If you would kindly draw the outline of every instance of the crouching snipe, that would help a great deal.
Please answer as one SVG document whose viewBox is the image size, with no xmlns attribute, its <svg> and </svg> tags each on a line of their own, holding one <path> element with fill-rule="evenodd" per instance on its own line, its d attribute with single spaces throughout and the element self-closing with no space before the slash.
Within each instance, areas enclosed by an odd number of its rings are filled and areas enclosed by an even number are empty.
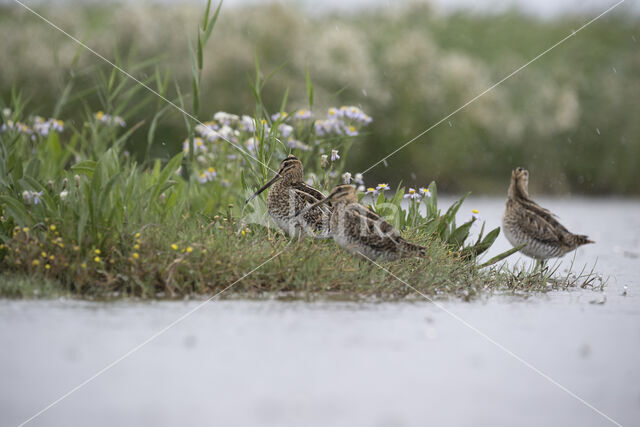
<svg viewBox="0 0 640 427">
<path fill-rule="evenodd" d="M 314 209 L 325 203 L 333 203 L 333 209 L 330 217 L 329 228 L 329 234 L 339 246 L 354 254 L 361 254 L 371 259 L 379 259 L 394 260 L 405 257 L 425 257 L 425 248 L 413 244 L 407 241 L 386 221 L 376 213 L 359 203 L 354 185 L 340 185 L 335 187 L 326 199 L 317 202 L 297 214 L 304 215 L 306 210 Z"/>
<path fill-rule="evenodd" d="M 508 197 L 502 222 L 504 235 L 514 247 L 524 245 L 520 251 L 524 254 L 537 260 L 543 262 L 549 258 L 560 257 L 584 244 L 593 243 L 587 236 L 573 234 L 557 221 L 554 214 L 540 206 L 531 199 L 528 192 L 528 171 L 520 167 L 512 171 L 511 180 L 508 192 Z"/>
<path fill-rule="evenodd" d="M 248 203 L 266 189 L 272 186 L 267 196 L 267 209 L 274 222 L 284 231 L 292 237 L 301 237 L 304 233 L 317 238 L 328 238 L 328 223 L 331 210 L 329 206 L 316 206 L 307 210 L 303 216 L 297 218 L 295 213 L 312 205 L 319 201 L 324 199 L 324 195 L 319 191 L 303 182 L 303 165 L 294 155 L 290 155 L 282 161 L 277 174 L 246 201 Z"/>
</svg>

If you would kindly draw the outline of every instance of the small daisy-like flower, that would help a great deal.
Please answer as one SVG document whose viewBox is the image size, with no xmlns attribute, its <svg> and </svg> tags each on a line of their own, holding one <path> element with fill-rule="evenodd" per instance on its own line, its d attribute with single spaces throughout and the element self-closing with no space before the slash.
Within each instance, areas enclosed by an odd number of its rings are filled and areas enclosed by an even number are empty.
<svg viewBox="0 0 640 427">
<path fill-rule="evenodd" d="M 431 197 L 431 194 L 429 189 L 424 187 L 421 187 L 419 190 L 419 192 L 422 196 L 427 197 Z"/>
<path fill-rule="evenodd" d="M 138 250 L 139 248 L 139 244 L 134 244 L 133 247 L 134 250 Z"/>
<path fill-rule="evenodd" d="M 100 257 L 98 256 L 94 257 L 94 262 L 99 263 L 102 261 Z"/>
<path fill-rule="evenodd" d="M 139 253 L 135 252 L 132 255 L 133 258 L 135 259 L 139 259 Z"/>
<path fill-rule="evenodd" d="M 363 174 L 361 173 L 356 173 L 354 177 L 354 182 L 359 185 L 364 185 L 363 176 Z"/>
<path fill-rule="evenodd" d="M 229 187 L 230 185 L 230 181 L 227 180 L 227 179 L 223 179 L 220 181 L 220 185 L 223 187 Z"/>
<path fill-rule="evenodd" d="M 239 116 L 221 111 L 220 111 L 216 113 L 215 113 L 213 117 L 216 122 L 229 126 L 236 123 L 239 119 Z"/>
<path fill-rule="evenodd" d="M 177 251 L 179 249 L 178 245 L 174 243 L 175 244 L 171 244 L 171 247 L 172 249 Z"/>
<path fill-rule="evenodd" d="M 376 196 L 380 193 L 379 192 L 376 188 L 370 187 L 368 189 L 367 187 L 365 194 L 370 194 L 374 196 Z"/>
<path fill-rule="evenodd" d="M 278 126 L 278 130 L 280 134 L 283 138 L 287 138 L 291 136 L 293 132 L 293 127 L 284 123 L 283 123 Z"/>
<path fill-rule="evenodd" d="M 358 130 L 352 125 L 348 125 L 350 126 L 345 126 L 345 134 L 348 136 L 357 136 L 358 134 Z"/>
<path fill-rule="evenodd" d="M 480 218 L 479 211 L 477 209 L 473 209 L 472 212 L 472 218 L 475 220 L 479 220 Z"/>
<path fill-rule="evenodd" d="M 51 231 L 55 231 L 56 230 L 56 226 L 52 224 L 53 225 L 49 225 L 51 226 L 49 227 Z"/>
<path fill-rule="evenodd" d="M 346 172 L 342 175 L 342 179 L 345 184 L 350 184 L 351 182 L 352 177 L 351 173 L 347 172 Z"/>
<path fill-rule="evenodd" d="M 360 185 L 357 187 L 357 191 L 360 192 L 365 192 L 366 190 L 365 186 L 364 185 Z"/>
<path fill-rule="evenodd" d="M 388 191 L 390 188 L 388 184 L 386 183 L 381 183 L 377 185 L 376 190 L 383 191 Z"/>
<path fill-rule="evenodd" d="M 100 249 L 95 249 L 94 252 L 96 255 L 100 255 L 101 253 Z"/>
<path fill-rule="evenodd" d="M 333 162 L 339 159 L 340 159 L 340 155 L 338 154 L 338 150 L 332 149 L 331 152 L 331 161 Z"/>
<path fill-rule="evenodd" d="M 299 109 L 295 114 L 295 118 L 300 119 L 308 119 L 312 117 L 312 113 L 310 110 L 306 109 Z"/>
<path fill-rule="evenodd" d="M 277 113 L 272 115 L 271 118 L 273 122 L 277 121 L 281 119 L 284 120 L 288 117 L 288 113 L 284 112 L 280 113 L 280 112 Z"/>
<path fill-rule="evenodd" d="M 320 164 L 322 168 L 325 168 L 327 166 L 328 162 L 328 155 L 324 154 L 321 155 L 321 160 Z"/>
<path fill-rule="evenodd" d="M 40 265 L 40 261 L 36 259 L 35 258 L 32 262 L 33 267 L 34 266 L 38 266 Z"/>
<path fill-rule="evenodd" d="M 328 113 L 327 115 L 330 119 L 334 119 L 343 117 L 344 113 L 341 109 L 338 109 L 334 107 L 332 107 L 328 109 Z"/>
<path fill-rule="evenodd" d="M 191 253 L 193 250 L 194 249 L 190 246 L 189 246 L 185 249 L 186 253 Z"/>
<path fill-rule="evenodd" d="M 408 192 L 403 196 L 405 200 L 409 198 L 414 200 L 417 199 L 418 199 L 421 197 L 419 193 L 414 189 L 413 188 L 409 188 Z"/>
<path fill-rule="evenodd" d="M 51 267 L 49 264 L 46 264 L 45 267 L 45 269 L 49 270 Z"/>
</svg>

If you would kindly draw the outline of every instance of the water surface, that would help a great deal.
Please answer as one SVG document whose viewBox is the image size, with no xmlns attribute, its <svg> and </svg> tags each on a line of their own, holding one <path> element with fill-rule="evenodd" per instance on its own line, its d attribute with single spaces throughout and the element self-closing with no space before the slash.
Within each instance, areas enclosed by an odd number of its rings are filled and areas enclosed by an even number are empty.
<svg viewBox="0 0 640 427">
<path fill-rule="evenodd" d="M 213 301 L 33 421 L 33 425 L 96 426 L 126 425 L 145 426 L 199 425 L 257 426 L 408 426 L 441 425 L 467 426 L 612 425 L 609 421 L 440 308 L 428 303 L 363 303 L 252 301 Z M 570 230 L 587 233 L 599 243 L 579 249 L 574 264 L 598 262 L 598 270 L 611 277 L 605 293 L 582 290 L 556 292 L 528 297 L 488 296 L 469 303 L 456 300 L 442 301 L 442 305 L 601 411 L 624 425 L 636 425 L 640 417 L 640 277 L 640 201 L 549 198 L 541 202 L 558 214 Z M 17 425 L 195 306 L 199 302 L 95 303 L 76 301 L 0 301 L 0 425 Z M 504 201 L 493 199 L 471 199 L 462 207 L 461 218 L 477 207 L 490 225 L 498 225 Z M 494 253 L 509 246 L 500 238 Z M 529 262 L 516 257 L 510 263 Z"/>
</svg>

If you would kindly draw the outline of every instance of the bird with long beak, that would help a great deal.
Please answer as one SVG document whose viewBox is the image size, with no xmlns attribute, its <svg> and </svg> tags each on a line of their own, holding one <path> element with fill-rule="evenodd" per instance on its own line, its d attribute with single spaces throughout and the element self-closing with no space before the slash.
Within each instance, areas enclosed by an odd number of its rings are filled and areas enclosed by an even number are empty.
<svg viewBox="0 0 640 427">
<path fill-rule="evenodd" d="M 512 171 L 506 206 L 502 221 L 503 231 L 508 241 L 515 247 L 525 245 L 519 250 L 524 254 L 535 259 L 542 265 L 548 258 L 560 257 L 582 245 L 594 242 L 584 235 L 577 235 L 570 232 L 557 220 L 555 215 L 532 200 L 528 192 L 528 184 L 529 172 L 521 166 Z"/>
<path fill-rule="evenodd" d="M 351 185 L 337 185 L 326 198 L 315 203 L 300 211 L 297 215 L 305 215 L 307 210 L 315 209 L 325 203 L 332 203 L 333 207 L 330 218 L 329 227 L 329 234 L 340 247 L 352 253 L 366 256 L 371 259 L 379 259 L 394 260 L 407 257 L 425 257 L 426 248 L 408 242 L 386 221 L 382 217 L 365 206 L 359 203 L 355 188 Z"/>
<path fill-rule="evenodd" d="M 305 234 L 317 238 L 328 238 L 328 224 L 331 211 L 331 205 L 317 205 L 311 209 L 306 209 L 311 205 L 325 199 L 324 194 L 303 182 L 303 166 L 300 160 L 293 155 L 289 155 L 282 161 L 279 169 L 275 176 L 254 193 L 246 202 L 247 204 L 265 190 L 270 187 L 267 197 L 267 210 L 274 222 L 291 237 L 301 237 Z M 305 214 L 298 217 L 294 214 L 306 208 Z"/>
</svg>

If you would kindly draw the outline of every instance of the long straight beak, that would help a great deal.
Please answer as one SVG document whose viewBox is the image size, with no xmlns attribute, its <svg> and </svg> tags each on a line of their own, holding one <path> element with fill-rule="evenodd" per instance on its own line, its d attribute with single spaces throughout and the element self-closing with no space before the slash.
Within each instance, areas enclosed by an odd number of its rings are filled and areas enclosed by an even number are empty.
<svg viewBox="0 0 640 427">
<path fill-rule="evenodd" d="M 245 204 L 247 204 L 261 193 L 268 188 L 273 184 L 279 179 L 282 177 L 278 174 L 277 173 L 274 177 L 265 184 L 250 197 L 246 200 Z"/>
<path fill-rule="evenodd" d="M 327 197 L 310 205 L 297 212 L 294 216 L 295 217 L 305 214 L 305 213 L 319 205 L 329 202 L 329 197 Z"/>
</svg>

